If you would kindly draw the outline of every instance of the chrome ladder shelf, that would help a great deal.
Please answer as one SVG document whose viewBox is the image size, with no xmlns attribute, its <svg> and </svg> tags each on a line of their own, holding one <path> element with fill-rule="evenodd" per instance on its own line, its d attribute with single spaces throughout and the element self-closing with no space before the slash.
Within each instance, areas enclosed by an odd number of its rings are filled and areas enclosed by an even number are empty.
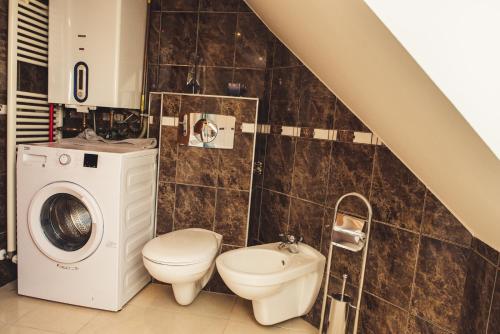
<svg viewBox="0 0 500 334">
<path fill-rule="evenodd" d="M 325 280 L 322 306 L 321 319 L 319 334 L 324 334 L 324 326 L 326 306 L 328 295 L 329 280 L 330 274 L 333 250 L 334 247 L 342 248 L 354 252 L 363 251 L 360 275 L 358 289 L 358 296 L 355 308 L 355 315 L 353 333 L 356 334 L 358 331 L 358 326 L 361 302 L 363 289 L 365 272 L 368 250 L 372 217 L 372 207 L 368 200 L 362 195 L 355 192 L 351 192 L 340 197 L 335 206 L 334 215 L 334 221 L 332 225 L 331 238 L 325 275 Z M 367 220 L 354 218 L 353 221 L 363 221 L 366 225 L 366 232 L 362 231 L 365 226 L 361 226 L 359 230 L 353 230 L 338 225 L 337 220 L 338 210 L 342 201 L 349 197 L 355 197 L 364 202 L 368 210 L 368 216 Z M 345 239 L 334 239 L 335 235 L 345 236 Z M 344 216 L 350 217 L 348 214 Z"/>
</svg>

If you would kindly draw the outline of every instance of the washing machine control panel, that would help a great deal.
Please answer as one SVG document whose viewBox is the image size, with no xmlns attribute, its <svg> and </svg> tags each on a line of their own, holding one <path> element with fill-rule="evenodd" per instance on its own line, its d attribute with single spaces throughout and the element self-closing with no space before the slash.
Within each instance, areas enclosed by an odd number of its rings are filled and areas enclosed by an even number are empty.
<svg viewBox="0 0 500 334">
<path fill-rule="evenodd" d="M 59 163 L 62 165 L 68 165 L 71 161 L 71 157 L 67 154 L 61 154 L 59 157 Z"/>
<path fill-rule="evenodd" d="M 86 153 L 85 152 L 84 157 L 83 167 L 96 168 L 97 168 L 98 160 L 98 155 L 96 154 L 92 154 Z"/>
</svg>

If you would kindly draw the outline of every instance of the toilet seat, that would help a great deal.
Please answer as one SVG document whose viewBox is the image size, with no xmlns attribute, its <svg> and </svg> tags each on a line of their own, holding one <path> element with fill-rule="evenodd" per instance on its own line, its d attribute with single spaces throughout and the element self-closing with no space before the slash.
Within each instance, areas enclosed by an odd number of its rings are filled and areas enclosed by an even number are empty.
<svg viewBox="0 0 500 334">
<path fill-rule="evenodd" d="M 155 238 L 147 243 L 143 249 L 142 253 L 145 258 L 155 263 L 159 264 L 175 266 L 183 266 L 197 264 L 212 261 L 218 250 L 219 244 L 213 232 L 201 229 L 192 228 L 171 232 Z"/>
</svg>

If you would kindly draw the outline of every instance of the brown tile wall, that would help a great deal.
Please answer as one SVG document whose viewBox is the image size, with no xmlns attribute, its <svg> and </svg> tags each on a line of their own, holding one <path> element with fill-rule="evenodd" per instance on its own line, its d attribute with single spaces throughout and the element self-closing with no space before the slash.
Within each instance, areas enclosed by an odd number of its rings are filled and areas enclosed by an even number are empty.
<svg viewBox="0 0 500 334">
<path fill-rule="evenodd" d="M 327 253 L 334 204 L 342 194 L 352 191 L 360 192 L 370 199 L 374 209 L 374 222 L 362 311 L 362 329 L 364 333 L 487 333 L 500 333 L 500 297 L 498 275 L 498 253 L 476 240 L 432 194 L 386 147 L 352 143 L 355 132 L 371 131 L 334 95 L 283 45 L 273 36 L 241 0 L 191 0 L 187 1 L 153 0 L 152 32 L 149 42 L 149 87 L 151 91 L 194 92 L 186 86 L 187 75 L 194 65 L 199 65 L 201 86 L 196 92 L 225 96 L 227 83 L 233 81 L 248 85 L 247 96 L 260 98 L 258 122 L 272 124 L 272 135 L 257 134 L 254 160 L 263 162 L 263 175 L 254 175 L 250 215 L 249 244 L 276 241 L 280 231 L 304 235 L 306 242 Z M 214 196 L 237 203 L 246 199 L 238 187 L 229 186 L 230 190 L 214 194 L 213 189 L 223 188 L 235 180 L 218 176 L 222 163 L 219 156 L 211 153 L 188 160 L 189 148 L 182 152 L 173 142 L 176 134 L 174 128 L 162 127 L 160 211 L 167 218 L 159 225 L 158 234 L 170 231 L 175 218 L 182 219 L 194 214 L 190 208 L 181 205 L 177 198 L 188 198 L 216 216 L 215 225 L 203 215 L 196 217 L 205 227 L 230 226 L 229 222 L 243 219 L 229 208 L 218 214 L 217 205 L 211 204 Z M 359 256 L 337 250 L 331 276 L 331 292 L 338 290 L 340 274 L 349 273 L 351 284 L 348 289 L 354 290 L 359 273 Z M 310 139 L 314 128 L 337 130 L 339 141 L 325 141 Z M 342 206 L 343 211 L 364 216 L 363 206 L 358 201 L 348 201 Z M 302 126 L 301 137 L 280 136 L 282 126 Z M 178 109 L 177 102 L 163 100 L 164 116 Z M 217 163 L 220 169 L 193 173 L 200 165 Z M 241 244 L 240 233 L 231 227 L 228 231 L 234 245 Z M 320 305 L 316 304 L 308 319 L 318 323 Z M 178 178 L 196 180 L 196 184 L 189 188 L 176 182 Z M 232 219 L 219 223 L 218 218 L 229 214 Z M 150 101 L 159 111 L 160 99 Z M 217 276 L 215 285 L 221 284 Z"/>
<path fill-rule="evenodd" d="M 264 174 L 254 178 L 254 199 L 252 203 L 250 235 L 252 243 L 279 241 L 278 233 L 289 233 L 303 236 L 305 242 L 327 255 L 335 204 L 339 197 L 347 192 L 356 191 L 366 196 L 372 204 L 374 216 L 361 312 L 361 333 L 488 333 L 499 333 L 500 304 L 498 274 L 498 252 L 473 237 L 460 223 L 399 159 L 386 146 L 352 143 L 353 132 L 371 132 L 368 128 L 279 42 L 275 42 L 273 66 L 268 68 L 267 85 L 270 92 L 261 109 L 269 112 L 260 114 L 259 122 L 270 124 L 272 129 L 269 135 L 258 134 L 255 160 L 264 163 Z M 352 284 L 347 288 L 354 294 L 359 279 L 361 255 L 335 249 L 333 257 L 330 294 L 339 292 L 341 275 L 347 273 Z M 339 134 L 337 141 L 315 140 L 309 136 L 293 137 L 280 135 L 280 126 L 295 126 L 311 132 L 308 128 L 335 129 Z M 367 216 L 362 203 L 353 200 L 344 202 L 340 210 L 359 216 Z M 306 318 L 315 324 L 319 324 L 320 308 L 319 302 Z"/>
<path fill-rule="evenodd" d="M 195 227 L 212 230 L 223 235 L 223 251 L 246 246 L 248 229 L 248 212 L 250 204 L 252 167 L 252 162 L 254 147 L 254 134 L 241 132 L 241 122 L 255 123 L 257 109 L 257 99 L 228 98 L 193 95 L 152 93 L 150 97 L 151 105 L 150 110 L 154 115 L 161 116 L 177 117 L 181 114 L 195 110 L 204 113 L 234 115 L 236 119 L 236 132 L 233 150 L 219 149 L 207 149 L 179 145 L 177 139 L 177 127 L 162 125 L 160 133 L 160 151 L 157 223 L 157 235 L 180 229 Z M 220 278 L 216 277 L 209 286 L 210 291 L 228 292 Z"/>
</svg>

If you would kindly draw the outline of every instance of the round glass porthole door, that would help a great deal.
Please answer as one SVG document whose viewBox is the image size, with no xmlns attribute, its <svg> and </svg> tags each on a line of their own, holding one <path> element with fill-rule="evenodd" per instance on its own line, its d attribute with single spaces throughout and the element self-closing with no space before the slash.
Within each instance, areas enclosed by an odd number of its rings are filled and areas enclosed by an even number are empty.
<svg viewBox="0 0 500 334">
<path fill-rule="evenodd" d="M 57 182 L 49 185 L 39 190 L 32 200 L 29 211 L 29 229 L 33 240 L 41 252 L 57 262 L 72 263 L 78 262 L 90 256 L 97 248 L 102 238 L 103 229 L 102 216 L 99 208 L 94 198 L 84 188 L 69 182 Z"/>
</svg>

